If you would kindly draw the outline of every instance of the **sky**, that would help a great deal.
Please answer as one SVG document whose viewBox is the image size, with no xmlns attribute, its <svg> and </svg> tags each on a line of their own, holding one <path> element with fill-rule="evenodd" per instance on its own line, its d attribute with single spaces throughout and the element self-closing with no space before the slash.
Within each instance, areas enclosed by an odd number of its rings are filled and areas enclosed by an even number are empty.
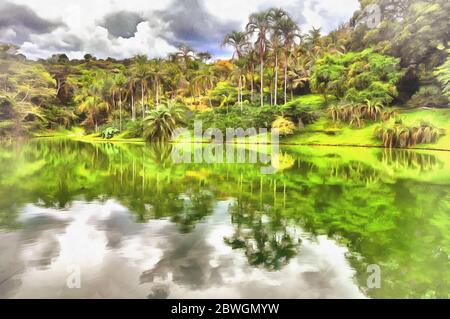
<svg viewBox="0 0 450 319">
<path fill-rule="evenodd" d="M 288 12 L 305 32 L 312 27 L 321 27 L 323 32 L 327 33 L 340 24 L 346 22 L 359 7 L 358 0 L 178 0 L 83 0 L 73 1 L 49 0 L 0 0 L 0 41 L 17 45 L 22 53 L 31 59 L 47 58 L 56 53 L 65 53 L 72 59 L 78 59 L 89 53 L 99 58 L 113 57 L 119 59 L 132 57 L 137 54 L 145 54 L 150 57 L 165 57 L 168 53 L 175 52 L 180 44 L 186 44 L 199 51 L 208 51 L 216 58 L 231 58 L 231 48 L 219 46 L 225 35 L 232 30 L 243 30 L 251 13 L 274 7 L 282 8 Z"/>
</svg>

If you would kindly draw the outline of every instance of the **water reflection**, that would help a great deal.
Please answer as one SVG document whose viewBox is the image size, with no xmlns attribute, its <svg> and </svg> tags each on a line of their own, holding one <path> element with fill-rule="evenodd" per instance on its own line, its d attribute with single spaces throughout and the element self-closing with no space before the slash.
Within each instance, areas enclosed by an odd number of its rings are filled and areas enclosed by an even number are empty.
<svg viewBox="0 0 450 319">
<path fill-rule="evenodd" d="M 235 232 L 233 225 L 229 220 L 227 211 L 232 201 L 218 201 L 212 215 L 188 234 L 179 233 L 168 219 L 154 220 L 144 224 L 136 224 L 125 207 L 112 200 L 104 202 L 76 202 L 65 212 L 51 208 L 40 208 L 29 204 L 20 217 L 24 229 L 16 233 L 5 233 L 1 234 L 2 254 L 11 258 L 1 258 L 0 269 L 15 269 L 15 273 L 10 273 L 2 279 L 1 297 L 87 297 L 91 298 L 118 297 L 186 298 L 206 297 L 291 297 L 363 297 L 352 279 L 354 272 L 349 266 L 345 256 L 346 250 L 322 236 L 313 241 L 304 238 L 304 250 L 279 272 L 271 272 L 264 269 L 251 267 L 244 256 L 230 248 L 223 239 Z M 67 289 L 65 285 L 69 265 L 77 265 L 81 268 L 82 284 L 80 289 Z M 296 229 L 296 236 L 302 237 L 301 229 Z"/>
<path fill-rule="evenodd" d="M 385 155 L 382 150 L 374 150 L 371 156 L 362 156 L 350 150 L 306 149 L 284 150 L 278 174 L 263 177 L 255 164 L 172 164 L 169 147 L 164 145 L 88 144 L 59 140 L 30 142 L 23 145 L 1 145 L 0 151 L 0 216 L 0 297 L 140 297 L 144 298 L 189 297 L 303 298 L 328 297 L 447 297 L 448 288 L 441 278 L 447 271 L 449 243 L 448 215 L 450 211 L 449 160 L 438 153 L 415 155 Z M 366 266 L 375 263 L 382 267 L 382 289 L 366 289 Z M 82 289 L 68 289 L 66 285 L 70 265 L 80 265 L 82 273 Z M 405 158 L 414 163 L 421 161 L 423 169 L 403 164 Z"/>
</svg>

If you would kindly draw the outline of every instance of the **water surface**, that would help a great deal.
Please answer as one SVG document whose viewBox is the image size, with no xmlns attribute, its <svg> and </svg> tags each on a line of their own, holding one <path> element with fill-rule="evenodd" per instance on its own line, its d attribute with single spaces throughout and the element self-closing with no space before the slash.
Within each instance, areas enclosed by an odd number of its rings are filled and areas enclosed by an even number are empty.
<svg viewBox="0 0 450 319">
<path fill-rule="evenodd" d="M 259 164 L 174 164 L 171 159 L 171 147 L 166 145 L 93 144 L 63 140 L 36 140 L 22 143 L 0 145 L 0 297 L 5 298 L 274 298 L 449 298 L 448 273 L 450 193 L 450 154 L 443 152 L 391 151 L 374 149 L 291 147 L 282 150 L 279 172 L 272 175 L 261 175 Z M 368 266 L 375 264 L 381 268 L 381 288 L 368 287 Z M 81 288 L 69 288 L 67 283 L 75 268 L 80 271 Z"/>
</svg>

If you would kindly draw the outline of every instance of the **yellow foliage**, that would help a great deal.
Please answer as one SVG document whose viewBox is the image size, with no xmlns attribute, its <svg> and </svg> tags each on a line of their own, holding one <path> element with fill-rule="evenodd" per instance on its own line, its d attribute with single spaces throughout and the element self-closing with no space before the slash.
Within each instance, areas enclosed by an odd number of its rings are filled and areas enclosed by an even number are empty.
<svg viewBox="0 0 450 319">
<path fill-rule="evenodd" d="M 272 128 L 274 129 L 278 129 L 279 131 L 280 136 L 292 135 L 295 131 L 295 124 L 289 120 L 279 116 L 272 124 Z"/>
</svg>

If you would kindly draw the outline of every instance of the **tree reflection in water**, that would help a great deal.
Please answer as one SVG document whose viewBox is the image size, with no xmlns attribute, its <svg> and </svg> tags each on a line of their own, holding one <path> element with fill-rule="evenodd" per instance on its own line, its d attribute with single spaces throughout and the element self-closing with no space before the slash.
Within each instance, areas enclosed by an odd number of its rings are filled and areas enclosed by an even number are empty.
<svg viewBox="0 0 450 319">
<path fill-rule="evenodd" d="M 152 282 L 153 278 L 173 273 L 174 280 L 196 286 L 206 285 L 207 281 L 220 282 L 230 260 L 223 256 L 213 261 L 219 265 L 215 268 L 209 264 L 215 249 L 201 237 L 210 230 L 218 231 L 220 249 L 230 249 L 233 257 L 242 256 L 250 268 L 273 273 L 288 271 L 291 262 L 305 251 L 305 233 L 310 241 L 324 235 L 349 249 L 347 259 L 357 272 L 355 277 L 362 290 L 366 283 L 366 265 L 375 263 L 383 267 L 382 289 L 364 292 L 371 297 L 445 297 L 448 289 L 442 285 L 450 243 L 447 224 L 450 207 L 450 161 L 446 154 L 395 150 L 368 150 L 358 153 L 353 150 L 321 148 L 298 148 L 283 150 L 280 170 L 274 175 L 262 176 L 257 164 L 174 164 L 171 158 L 171 146 L 165 144 L 139 145 L 103 143 L 95 144 L 53 139 L 32 141 L 21 144 L 1 144 L 0 151 L 0 234 L 19 233 L 27 225 L 22 216 L 26 210 L 53 210 L 76 215 L 73 209 L 82 203 L 108 206 L 111 200 L 126 208 L 134 225 L 150 225 L 155 221 L 168 222 L 166 232 L 174 249 L 163 248 L 163 256 L 155 267 L 146 271 L 141 278 L 142 282 Z M 164 295 L 162 288 L 156 285 L 154 295 Z M 219 205 L 221 220 L 215 220 Z"/>
</svg>

